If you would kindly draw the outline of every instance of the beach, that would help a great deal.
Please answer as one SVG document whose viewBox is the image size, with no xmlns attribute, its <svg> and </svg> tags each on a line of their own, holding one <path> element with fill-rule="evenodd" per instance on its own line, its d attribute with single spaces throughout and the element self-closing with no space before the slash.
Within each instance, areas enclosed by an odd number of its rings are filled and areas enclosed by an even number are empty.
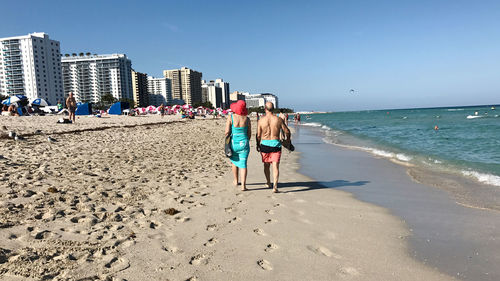
<svg viewBox="0 0 500 281">
<path fill-rule="evenodd" d="M 0 166 L 3 172 L 0 179 L 0 280 L 322 280 L 455 280 L 452 276 L 413 257 L 410 241 L 413 232 L 405 222 L 385 208 L 361 201 L 349 192 L 319 182 L 300 173 L 302 152 L 284 152 L 282 157 L 280 193 L 274 194 L 265 187 L 262 166 L 253 141 L 249 161 L 248 192 L 243 192 L 231 185 L 230 163 L 223 153 L 224 119 L 182 121 L 175 117 L 119 117 L 105 118 L 78 118 L 76 124 L 55 124 L 57 117 L 1 118 L 2 124 L 27 136 L 26 141 L 0 140 Z M 370 184 L 364 179 L 347 180 L 347 175 L 335 174 L 332 185 L 362 187 Z M 360 173 L 370 174 L 369 166 L 359 162 Z M 58 141 L 49 143 L 47 134 Z M 391 177 L 387 175 L 387 183 L 391 185 Z M 34 133 L 39 128 L 43 134 Z"/>
</svg>

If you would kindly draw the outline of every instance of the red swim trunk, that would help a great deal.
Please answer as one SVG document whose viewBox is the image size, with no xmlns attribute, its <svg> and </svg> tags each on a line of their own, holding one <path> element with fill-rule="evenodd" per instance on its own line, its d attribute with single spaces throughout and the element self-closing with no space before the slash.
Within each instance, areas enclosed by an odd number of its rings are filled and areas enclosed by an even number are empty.
<svg viewBox="0 0 500 281">
<path fill-rule="evenodd" d="M 261 152 L 262 160 L 263 163 L 271 163 L 275 162 L 279 163 L 280 161 L 281 155 L 281 151 L 277 151 L 279 152 L 275 152 L 265 153 Z"/>
</svg>

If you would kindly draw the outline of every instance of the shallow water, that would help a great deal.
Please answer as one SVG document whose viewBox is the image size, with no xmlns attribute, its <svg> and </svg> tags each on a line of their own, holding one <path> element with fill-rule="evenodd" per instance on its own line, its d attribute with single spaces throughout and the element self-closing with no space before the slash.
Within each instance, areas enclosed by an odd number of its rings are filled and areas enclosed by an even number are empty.
<svg viewBox="0 0 500 281">
<path fill-rule="evenodd" d="M 467 107 L 416 109 L 388 110 L 345 112 L 306 115 L 302 117 L 303 125 L 324 129 L 326 142 L 350 146 L 365 150 L 377 155 L 434 169 L 457 173 L 484 183 L 500 187 L 500 105 L 497 110 L 492 110 L 491 105 L 481 107 Z M 435 131 L 435 125 L 440 129 Z"/>
</svg>

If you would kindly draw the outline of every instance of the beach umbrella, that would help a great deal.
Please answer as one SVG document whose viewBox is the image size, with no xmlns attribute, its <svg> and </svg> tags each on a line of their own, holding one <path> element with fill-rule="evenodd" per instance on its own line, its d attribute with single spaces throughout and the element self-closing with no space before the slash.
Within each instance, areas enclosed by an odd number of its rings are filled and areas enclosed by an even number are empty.
<svg viewBox="0 0 500 281">
<path fill-rule="evenodd" d="M 2 104 L 7 105 L 21 101 L 27 100 L 27 97 L 23 95 L 21 95 L 17 94 L 19 95 L 14 95 L 2 101 Z"/>
<path fill-rule="evenodd" d="M 194 108 L 190 105 L 186 104 L 181 107 L 184 109 L 190 109 Z"/>
<path fill-rule="evenodd" d="M 153 113 L 157 111 L 157 108 L 154 106 L 151 105 L 147 107 L 146 110 L 147 111 L 151 113 Z"/>
<path fill-rule="evenodd" d="M 34 105 L 42 107 L 45 106 L 50 106 L 50 103 L 43 99 L 39 98 L 32 100 L 30 104 L 33 106 Z"/>
</svg>

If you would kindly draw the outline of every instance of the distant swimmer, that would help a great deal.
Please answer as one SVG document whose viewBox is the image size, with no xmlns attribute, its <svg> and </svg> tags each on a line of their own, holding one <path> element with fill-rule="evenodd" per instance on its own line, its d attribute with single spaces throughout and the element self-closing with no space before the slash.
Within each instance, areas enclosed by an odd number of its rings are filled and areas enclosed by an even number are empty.
<svg viewBox="0 0 500 281">
<path fill-rule="evenodd" d="M 439 130 L 439 127 L 436 125 L 435 124 L 434 130 L 437 131 Z"/>
<path fill-rule="evenodd" d="M 355 90 L 354 89 L 350 89 L 350 94 L 354 94 L 355 92 Z"/>
<path fill-rule="evenodd" d="M 474 114 L 475 115 L 477 116 L 478 114 L 477 110 Z"/>
</svg>

